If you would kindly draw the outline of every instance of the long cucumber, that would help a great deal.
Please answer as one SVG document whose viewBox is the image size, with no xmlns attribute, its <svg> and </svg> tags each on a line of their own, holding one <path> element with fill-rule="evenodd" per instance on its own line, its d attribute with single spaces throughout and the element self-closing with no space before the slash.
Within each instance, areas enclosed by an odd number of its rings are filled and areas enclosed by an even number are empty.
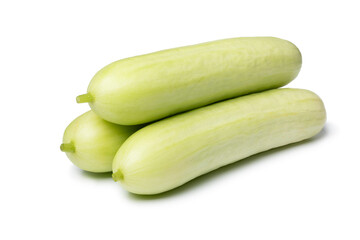
<svg viewBox="0 0 360 240">
<path fill-rule="evenodd" d="M 257 153 L 281 146 L 307 139 L 319 133 L 323 127 L 326 120 L 326 113 L 322 100 L 311 91 L 298 89 L 277 89 L 253 94 L 217 103 L 168 118 L 164 120 L 148 125 L 134 134 L 121 146 L 114 159 L 113 166 L 113 180 L 120 182 L 123 187 L 132 193 L 143 194 L 157 194 L 177 187 L 203 174 Z"/>
<path fill-rule="evenodd" d="M 174 114 L 203 106 L 219 101 L 251 93 L 284 86 L 296 77 L 300 70 L 302 61 L 300 53 L 296 46 L 288 41 L 271 37 L 250 37 L 248 38 L 235 38 L 216 41 L 195 45 L 166 50 L 149 54 L 120 60 L 110 64 L 99 71 L 93 78 L 88 88 L 88 93 L 78 96 L 77 103 L 88 102 L 93 111 L 104 119 L 117 124 L 128 125 L 140 124 L 160 119 Z"/>
<path fill-rule="evenodd" d="M 61 144 L 60 149 L 67 154 L 68 158 L 78 167 L 84 170 L 92 172 L 111 172 L 113 159 L 118 149 L 128 137 L 140 128 L 142 126 L 123 126 L 114 124 L 106 121 L 97 116 L 94 112 L 88 111 L 72 121 L 66 129 L 63 138 L 63 144 Z"/>
</svg>

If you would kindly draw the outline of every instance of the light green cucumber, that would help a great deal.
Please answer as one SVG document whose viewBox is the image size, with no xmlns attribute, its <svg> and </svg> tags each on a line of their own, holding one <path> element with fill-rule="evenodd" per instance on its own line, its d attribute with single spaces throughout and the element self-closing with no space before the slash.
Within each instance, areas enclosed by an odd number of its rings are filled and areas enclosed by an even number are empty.
<svg viewBox="0 0 360 240">
<path fill-rule="evenodd" d="M 89 111 L 76 118 L 66 129 L 63 138 L 63 144 L 61 144 L 60 149 L 66 153 L 68 157 L 77 167 L 90 172 L 110 172 L 112 169 L 112 161 L 118 149 L 128 137 L 140 128 L 142 126 L 123 126 L 114 124 L 106 121 L 97 116 L 94 112 Z"/>
<path fill-rule="evenodd" d="M 326 120 L 326 113 L 322 100 L 311 91 L 298 89 L 276 89 L 245 96 L 225 101 L 177 115 L 149 125 L 140 130 L 130 137 L 120 148 L 113 161 L 113 180 L 120 182 L 123 187 L 130 192 L 138 194 L 157 194 L 177 187 L 205 173 L 260 152 L 310 138 L 320 132 Z"/>
<path fill-rule="evenodd" d="M 103 118 L 111 122 L 124 125 L 134 125 L 154 121 L 174 114 L 206 105 L 222 100 L 242 95 L 280 87 L 285 85 L 295 78 L 299 73 L 302 61 L 300 52 L 295 45 L 288 41 L 271 37 L 250 37 L 248 38 L 234 38 L 167 50 L 121 60 L 110 64 L 99 71 L 93 78 L 88 88 L 88 93 L 77 97 L 77 103 L 88 102 L 93 111 Z"/>
</svg>

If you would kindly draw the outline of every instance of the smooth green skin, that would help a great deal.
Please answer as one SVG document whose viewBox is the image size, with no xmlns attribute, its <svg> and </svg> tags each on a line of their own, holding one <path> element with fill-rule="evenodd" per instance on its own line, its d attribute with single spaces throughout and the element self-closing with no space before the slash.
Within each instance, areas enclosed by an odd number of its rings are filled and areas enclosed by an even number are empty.
<svg viewBox="0 0 360 240">
<path fill-rule="evenodd" d="M 89 111 L 76 118 L 66 129 L 63 138 L 63 143 L 61 146 L 61 150 L 65 152 L 70 160 L 78 167 L 86 171 L 93 172 L 110 172 L 112 169 L 112 161 L 117 151 L 127 138 L 140 128 L 142 126 L 123 126 L 114 124 L 106 121 L 97 116 L 93 111 Z"/>
<path fill-rule="evenodd" d="M 288 41 L 271 37 L 254 37 L 252 38 L 238 38 L 222 40 L 167 50 L 121 60 L 112 63 L 99 71 L 93 78 L 88 88 L 88 93 L 77 98 L 78 103 L 89 102 L 91 108 L 101 117 L 111 122 L 124 125 L 134 125 L 154 121 L 177 113 L 207 105 L 218 101 L 246 94 L 284 86 L 296 77 L 300 71 L 302 60 L 301 55 L 297 47 Z"/>
<path fill-rule="evenodd" d="M 326 112 L 322 101 L 317 95 L 307 90 L 295 89 L 276 89 L 244 96 L 218 103 L 174 116 L 147 126 L 134 134 L 121 146 L 113 161 L 113 177 L 115 181 L 119 181 L 124 188 L 130 192 L 138 194 L 156 194 L 173 189 L 199 176 L 218 168 L 260 152 L 306 139 L 316 135 L 323 127 L 326 120 Z"/>
</svg>

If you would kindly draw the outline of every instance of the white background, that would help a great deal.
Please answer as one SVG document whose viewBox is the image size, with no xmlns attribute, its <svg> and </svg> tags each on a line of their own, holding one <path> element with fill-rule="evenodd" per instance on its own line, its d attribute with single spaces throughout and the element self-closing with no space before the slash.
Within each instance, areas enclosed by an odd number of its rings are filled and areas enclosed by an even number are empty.
<svg viewBox="0 0 360 240">
<path fill-rule="evenodd" d="M 360 61 L 359 8 L 356 1 L 345 0 L 339 1 L 277 1 L 225 1 L 39 1 L 1 1 L 0 6 L 0 91 L 1 109 L 0 222 L 0 239 L 277 239 L 360 239 L 360 125 L 359 109 Z M 154 197 L 139 197 L 126 192 L 113 182 L 109 174 L 90 174 L 77 169 L 59 149 L 64 129 L 75 117 L 88 110 L 88 106 L 75 104 L 75 97 L 85 92 L 88 84 L 95 72 L 112 61 L 132 56 L 169 48 L 219 39 L 242 36 L 274 36 L 290 40 L 298 46 L 303 55 L 303 67 L 299 77 L 287 86 L 310 89 L 321 96 L 327 108 L 328 118 L 325 129 L 314 139 L 258 155 L 201 177 L 173 191 Z"/>
</svg>

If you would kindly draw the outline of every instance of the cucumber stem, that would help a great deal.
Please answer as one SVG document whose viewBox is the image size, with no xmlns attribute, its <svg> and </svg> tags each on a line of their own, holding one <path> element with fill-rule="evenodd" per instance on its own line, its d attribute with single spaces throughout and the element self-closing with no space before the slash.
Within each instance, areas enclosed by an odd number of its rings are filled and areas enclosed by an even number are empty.
<svg viewBox="0 0 360 240">
<path fill-rule="evenodd" d="M 75 145 L 74 147 L 73 143 L 64 143 L 60 145 L 60 150 L 64 152 L 73 152 L 71 153 L 75 152 Z"/>
<path fill-rule="evenodd" d="M 112 174 L 112 177 L 115 182 L 119 182 L 118 181 L 123 179 L 124 177 L 121 171 L 118 170 L 118 171 Z"/>
<path fill-rule="evenodd" d="M 87 93 L 85 94 L 83 94 L 76 97 L 76 99 L 77 103 L 81 103 L 92 102 L 93 100 L 93 96 L 91 94 Z"/>
</svg>

